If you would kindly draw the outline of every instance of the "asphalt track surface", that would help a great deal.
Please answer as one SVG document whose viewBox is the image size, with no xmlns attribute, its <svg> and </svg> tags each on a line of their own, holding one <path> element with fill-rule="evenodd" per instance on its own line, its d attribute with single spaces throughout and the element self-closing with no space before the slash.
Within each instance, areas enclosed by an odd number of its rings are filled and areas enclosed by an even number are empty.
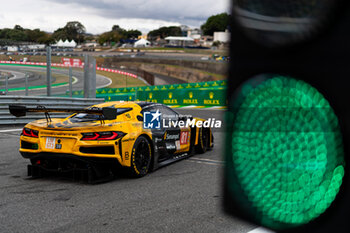
<svg viewBox="0 0 350 233">
<path fill-rule="evenodd" d="M 222 194 L 221 190 L 222 158 L 222 152 L 224 135 L 223 130 L 214 130 L 215 144 L 214 149 L 204 154 L 195 155 L 190 158 L 172 164 L 155 171 L 142 178 L 136 179 L 121 177 L 103 184 L 91 185 L 55 177 L 35 179 L 28 178 L 26 167 L 29 161 L 21 157 L 18 151 L 20 131 L 13 131 L 15 126 L 0 129 L 1 150 L 0 171 L 0 232 L 127 232 L 217 232 L 242 233 L 251 231 L 257 227 L 224 215 L 221 210 Z M 178 112 L 206 118 L 211 117 L 222 119 L 222 111 L 214 110 L 197 110 L 183 109 Z"/>
<path fill-rule="evenodd" d="M 14 72 L 18 75 L 27 73 L 33 74 L 31 78 L 27 81 L 29 82 L 29 86 L 33 86 L 46 85 L 46 75 L 41 75 L 40 78 L 38 73 L 46 73 L 46 68 L 38 67 L 31 67 L 9 66 L 1 65 L 0 68 L 3 71 Z M 73 90 L 83 90 L 84 86 L 84 75 L 83 71 L 73 70 L 73 76 L 78 80 L 73 86 Z M 100 75 L 96 75 L 96 87 L 101 88 L 107 86 L 111 83 L 110 79 L 104 76 Z M 52 87 L 52 94 L 54 95 L 65 94 L 69 88 L 68 84 L 63 86 Z M 46 87 L 41 89 L 35 89 L 29 90 L 29 96 L 40 95 L 46 95 Z M 11 78 L 9 88 L 24 87 L 25 80 L 23 75 L 22 82 L 15 82 L 11 85 Z M 68 76 L 68 69 L 57 69 L 53 68 L 51 73 L 62 74 Z M 25 91 L 13 91 L 9 92 L 9 95 L 24 95 Z M 3 84 L 0 88 L 3 89 L 5 88 Z"/>
</svg>

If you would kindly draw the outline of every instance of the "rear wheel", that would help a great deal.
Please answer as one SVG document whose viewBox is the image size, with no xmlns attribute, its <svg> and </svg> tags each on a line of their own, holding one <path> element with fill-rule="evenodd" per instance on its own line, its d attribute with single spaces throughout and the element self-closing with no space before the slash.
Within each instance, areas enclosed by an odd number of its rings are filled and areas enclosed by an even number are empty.
<svg viewBox="0 0 350 233">
<path fill-rule="evenodd" d="M 131 166 L 129 169 L 129 173 L 134 177 L 141 177 L 147 174 L 148 173 L 151 161 L 152 152 L 151 150 L 151 146 L 149 142 L 144 136 L 141 136 L 135 141 L 134 146 L 132 151 L 131 160 Z"/>
<path fill-rule="evenodd" d="M 200 129 L 199 127 L 198 143 L 195 148 L 197 153 L 205 153 L 207 150 L 209 146 L 209 142 L 210 138 L 209 131 L 210 133 L 209 129 L 201 127 Z"/>
</svg>

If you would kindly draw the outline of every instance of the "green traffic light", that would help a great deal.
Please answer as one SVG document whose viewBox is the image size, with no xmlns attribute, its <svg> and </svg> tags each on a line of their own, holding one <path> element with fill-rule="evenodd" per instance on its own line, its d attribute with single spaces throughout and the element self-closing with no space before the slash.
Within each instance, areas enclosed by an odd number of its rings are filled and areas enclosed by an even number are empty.
<svg viewBox="0 0 350 233">
<path fill-rule="evenodd" d="M 254 80 L 244 84 L 239 95 L 234 102 L 232 133 L 231 139 L 232 143 L 230 160 L 227 166 L 232 166 L 229 181 L 233 190 L 245 207 L 262 225 L 277 229 L 298 226 L 309 222 L 325 212 L 335 199 L 342 184 L 344 173 L 344 159 L 342 139 L 336 115 L 327 100 L 314 88 L 305 82 L 287 77 L 273 76 L 267 79 Z"/>
</svg>

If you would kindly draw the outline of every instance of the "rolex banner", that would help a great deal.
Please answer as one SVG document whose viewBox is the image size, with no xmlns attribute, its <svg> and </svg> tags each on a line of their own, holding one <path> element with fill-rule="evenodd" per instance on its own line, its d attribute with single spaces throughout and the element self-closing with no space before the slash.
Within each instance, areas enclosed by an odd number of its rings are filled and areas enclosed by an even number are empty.
<svg viewBox="0 0 350 233">
<path fill-rule="evenodd" d="M 180 105 L 211 106 L 224 106 L 225 104 L 226 93 L 225 89 L 207 89 L 203 90 L 199 89 L 181 89 L 181 90 L 167 91 L 163 90 L 155 91 L 138 91 L 136 96 L 136 100 L 143 101 L 147 101 L 165 104 L 168 105 Z"/>
<path fill-rule="evenodd" d="M 226 92 L 226 81 L 209 81 L 211 82 L 190 83 L 167 85 L 151 86 L 116 88 L 101 88 L 96 91 L 96 98 L 103 98 L 107 101 L 147 101 L 166 104 L 166 105 L 199 106 L 225 106 Z M 83 91 L 76 91 L 72 94 L 77 97 L 83 95 Z"/>
</svg>

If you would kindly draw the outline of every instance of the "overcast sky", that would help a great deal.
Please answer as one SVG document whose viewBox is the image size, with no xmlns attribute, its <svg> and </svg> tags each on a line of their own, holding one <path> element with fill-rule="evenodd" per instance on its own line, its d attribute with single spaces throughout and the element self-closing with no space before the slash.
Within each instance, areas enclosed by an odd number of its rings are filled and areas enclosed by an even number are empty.
<svg viewBox="0 0 350 233">
<path fill-rule="evenodd" d="M 116 24 L 126 29 L 138 29 L 145 33 L 151 30 L 164 26 L 179 25 L 183 24 L 193 27 L 198 27 L 205 22 L 208 17 L 212 15 L 224 12 L 229 12 L 229 0 L 11 0 L 1 0 L 0 19 L 0 28 L 13 28 L 17 23 L 25 28 L 39 28 L 48 32 L 52 32 L 58 28 L 63 26 L 69 21 L 79 21 L 86 27 L 87 32 L 96 34 L 111 30 L 112 26 Z"/>
</svg>

